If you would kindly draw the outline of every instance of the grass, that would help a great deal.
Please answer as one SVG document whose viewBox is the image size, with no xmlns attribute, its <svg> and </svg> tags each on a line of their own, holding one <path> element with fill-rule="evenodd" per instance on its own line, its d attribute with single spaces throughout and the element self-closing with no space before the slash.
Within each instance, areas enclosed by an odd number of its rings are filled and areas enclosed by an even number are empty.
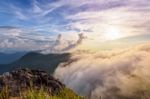
<svg viewBox="0 0 150 99">
<path fill-rule="evenodd" d="M 5 87 L 3 87 L 2 91 L 0 93 L 0 99 L 9 99 L 9 91 L 7 86 Z"/>
<path fill-rule="evenodd" d="M 22 99 L 84 99 L 79 96 L 75 94 L 74 93 L 74 92 L 69 89 L 65 88 L 59 92 L 55 95 L 51 95 L 51 96 L 44 92 L 44 90 L 42 89 L 38 91 L 33 90 L 29 90 L 29 93 L 28 91 L 27 96 L 23 96 Z"/>
<path fill-rule="evenodd" d="M 35 90 L 32 88 L 31 88 L 25 92 L 21 92 L 20 90 L 20 96 L 16 97 L 10 97 L 8 87 L 4 87 L 2 92 L 0 92 L 0 99 L 84 99 L 84 98 L 77 95 L 71 90 L 67 88 L 65 88 L 56 94 L 52 95 L 50 95 L 45 91 L 44 91 L 42 87 L 40 90 Z"/>
<path fill-rule="evenodd" d="M 17 97 L 10 97 L 9 90 L 10 89 L 6 86 L 7 87 L 3 87 L 3 89 L 0 93 L 0 99 L 85 99 L 85 97 L 82 97 L 77 95 L 71 90 L 67 88 L 65 88 L 56 93 L 52 95 L 49 95 L 45 89 L 41 87 L 40 90 L 36 90 L 32 87 L 25 91 L 20 91 L 20 95 Z M 150 99 L 150 85 L 148 84 L 149 85 L 143 84 L 137 84 L 137 88 L 134 88 L 135 90 L 130 97 L 130 95 L 118 95 L 117 94 L 116 99 Z M 104 98 L 99 98 L 102 99 Z"/>
</svg>

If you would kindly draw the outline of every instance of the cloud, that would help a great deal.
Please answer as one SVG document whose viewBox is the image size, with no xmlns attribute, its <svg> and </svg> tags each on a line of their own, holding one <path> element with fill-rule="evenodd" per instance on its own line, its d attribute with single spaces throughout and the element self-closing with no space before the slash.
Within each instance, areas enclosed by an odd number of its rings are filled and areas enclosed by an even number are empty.
<svg viewBox="0 0 150 99">
<path fill-rule="evenodd" d="M 65 35 L 60 34 L 56 37 L 50 34 L 44 35 L 43 34 L 44 32 L 48 33 L 45 31 L 41 31 L 36 28 L 34 29 L 30 29 L 28 28 L 26 29 L 18 27 L 6 26 L 0 26 L 0 37 L 1 35 L 0 44 L 0 51 L 8 52 L 17 51 L 39 51 L 43 53 L 50 53 L 55 52 L 60 53 L 65 52 L 71 50 L 75 48 L 82 43 L 83 39 L 85 39 L 84 35 L 82 34 L 78 34 L 78 38 L 74 40 L 68 40 L 65 38 L 64 37 Z"/>
<path fill-rule="evenodd" d="M 0 35 L 11 36 L 19 36 L 21 31 L 22 30 L 17 27 L 9 26 L 0 26 L 0 30 L 1 34 Z"/>
<path fill-rule="evenodd" d="M 47 24 L 50 26 L 53 25 L 62 25 L 66 28 L 63 28 L 67 30 L 69 31 L 66 26 L 66 25 L 72 27 L 71 29 L 70 27 L 70 31 L 76 31 L 76 29 L 81 31 L 85 30 L 89 30 L 89 29 L 95 33 L 96 32 L 100 32 L 98 33 L 104 32 L 103 29 L 104 24 L 107 28 L 110 28 L 106 26 L 113 25 L 120 25 L 123 27 L 129 27 L 134 31 L 133 29 L 135 29 L 134 25 L 140 25 L 140 27 L 145 27 L 145 28 L 141 30 L 146 30 L 144 31 L 139 31 L 142 29 L 137 29 L 141 34 L 148 31 L 147 28 L 148 30 L 147 24 L 141 24 L 149 21 L 149 13 L 147 13 L 150 9 L 149 4 L 150 4 L 148 0 L 128 0 L 124 1 L 120 0 L 93 0 L 95 1 L 87 0 L 66 0 L 46 1 L 36 1 L 34 0 L 29 2 L 31 4 L 25 5 L 22 1 L 21 5 L 15 5 L 17 4 L 12 2 L 8 3 L 7 2 L 8 7 L 7 8 L 6 13 L 10 13 L 12 17 L 13 16 L 15 15 L 18 19 L 25 20 L 25 23 L 33 23 L 34 25 L 41 26 Z M 62 28 L 58 28 L 61 26 L 56 26 L 58 27 L 54 27 L 60 32 Z M 95 26 L 102 30 L 101 31 L 94 27 L 94 29 L 93 26 Z M 144 15 L 145 18 L 143 19 L 141 15 Z M 128 32 L 132 33 L 134 32 L 126 31 L 124 32 Z M 6 3 L 4 7 L 3 5 L 2 8 L 6 7 Z M 17 20 L 18 22 L 17 18 L 12 20 Z M 26 6 L 29 8 L 25 9 Z M 20 20 L 19 23 L 17 24 L 20 24 Z M 20 4 L 21 0 L 19 3 Z M 100 25 L 103 24 L 102 26 Z"/>
<path fill-rule="evenodd" d="M 83 39 L 87 38 L 85 37 L 84 36 L 82 33 L 77 35 L 79 36 L 78 40 L 74 43 L 68 42 L 69 43 L 67 47 L 64 48 L 60 51 L 68 51 L 76 47 L 82 43 Z"/>
<path fill-rule="evenodd" d="M 150 11 L 149 2 L 146 0 L 142 1 L 138 0 L 129 0 L 125 1 L 117 0 L 112 0 L 114 1 L 109 0 L 105 1 L 101 0 L 95 0 L 97 1 L 92 1 L 89 3 L 82 5 L 84 7 L 89 9 L 87 10 L 83 10 L 82 7 L 79 7 L 79 11 L 73 14 L 65 16 L 66 19 L 71 20 L 72 20 L 69 25 L 74 29 L 74 28 L 79 30 L 82 32 L 84 32 L 84 30 L 89 30 L 93 31 L 89 33 L 94 34 L 98 34 L 101 36 L 102 36 L 101 34 L 103 34 L 107 32 L 106 30 L 113 26 L 113 27 L 117 27 L 122 31 L 120 31 L 123 36 L 135 35 L 144 34 L 148 34 L 149 29 L 149 25 L 150 24 L 146 23 L 150 21 L 149 18 L 150 14 L 146 12 L 149 11 Z M 99 5 L 98 7 L 93 5 L 95 4 Z M 143 16 L 146 18 L 141 18 Z M 96 9 L 93 9 L 94 8 Z M 127 34 L 124 34 L 125 33 Z"/>
<path fill-rule="evenodd" d="M 21 20 L 25 20 L 29 18 L 22 13 L 23 12 L 16 11 L 15 13 L 17 17 Z"/>
<path fill-rule="evenodd" d="M 61 34 L 58 35 L 55 41 L 52 45 L 45 49 L 39 51 L 42 53 L 50 53 L 54 52 L 55 53 L 59 53 L 68 52 L 74 49 L 79 45 L 82 44 L 83 41 L 86 37 L 81 33 L 77 35 L 79 36 L 78 37 L 77 41 L 72 41 L 68 40 L 70 41 L 63 39 Z"/>
<path fill-rule="evenodd" d="M 44 48 L 48 46 L 53 42 L 54 42 L 52 38 L 54 38 L 50 35 L 44 36 L 41 32 L 41 34 L 36 31 L 28 29 L 28 30 L 22 28 L 9 26 L 0 26 L 0 38 L 1 36 L 0 43 L 0 51 L 9 52 L 16 51 L 14 52 L 19 51 L 27 51 L 38 50 Z"/>
<path fill-rule="evenodd" d="M 99 99 L 100 97 L 103 99 L 119 99 L 123 98 L 127 99 L 134 99 L 142 97 L 149 97 L 150 87 L 150 79 L 149 81 L 150 74 L 149 70 L 150 70 L 149 64 L 150 54 L 150 44 L 148 43 L 129 48 L 121 50 L 108 51 L 96 52 L 76 52 L 72 53 L 72 56 L 69 62 L 61 64 L 56 70 L 54 74 L 54 76 L 64 83 L 70 88 L 74 90 L 76 92 L 81 95 L 84 95 L 89 97 L 92 99 Z"/>
<path fill-rule="evenodd" d="M 23 28 L 24 30 L 17 29 L 13 29 L 11 33 L 8 34 L 13 35 L 17 35 L 22 38 L 35 39 L 40 39 L 44 40 L 44 39 L 48 40 L 49 36 L 55 37 L 52 39 L 54 40 L 58 34 L 62 34 L 64 38 L 70 39 L 65 45 L 66 47 L 70 42 L 70 44 L 74 44 L 74 40 L 73 39 L 73 42 L 70 40 L 75 38 L 78 32 L 79 33 L 83 33 L 92 40 L 87 42 L 87 46 L 90 42 L 94 43 L 91 45 L 94 45 L 96 41 L 98 44 L 104 41 L 106 41 L 105 37 L 105 33 L 108 33 L 109 28 L 115 28 L 119 29 L 119 33 L 121 37 L 133 36 L 140 35 L 144 35 L 149 34 L 150 28 L 149 30 L 150 24 L 150 14 L 148 13 L 150 10 L 149 4 L 150 4 L 149 0 L 123 0 L 125 1 L 119 0 L 39 0 L 29 0 L 31 1 L 25 0 L 27 1 L 9 1 L 11 2 L 4 1 L 0 1 L 0 19 L 1 23 L 0 24 L 1 26 L 5 25 L 16 26 Z M 2 34 L 6 36 L 8 33 Z M 69 36 L 71 33 L 72 37 Z M 28 30 L 33 30 L 31 31 L 27 31 Z M 26 30 L 28 33 L 25 33 Z M 33 35 L 32 34 L 31 32 L 33 32 Z M 30 35 L 31 37 L 28 36 Z"/>
<path fill-rule="evenodd" d="M 51 53 L 56 52 L 54 53 L 59 52 L 60 52 L 60 46 L 64 46 L 62 44 L 62 36 L 63 35 L 59 34 L 56 39 L 53 43 L 54 44 L 52 44 L 48 47 L 39 51 L 42 53 Z M 59 49 L 58 47 L 59 45 Z"/>
</svg>

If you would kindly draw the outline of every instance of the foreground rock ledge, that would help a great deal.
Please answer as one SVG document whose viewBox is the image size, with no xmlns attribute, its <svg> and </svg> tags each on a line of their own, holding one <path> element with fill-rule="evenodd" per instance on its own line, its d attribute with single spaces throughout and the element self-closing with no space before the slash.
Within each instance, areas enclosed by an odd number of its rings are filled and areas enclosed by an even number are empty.
<svg viewBox="0 0 150 99">
<path fill-rule="evenodd" d="M 47 94 L 48 92 L 51 96 L 52 95 L 56 93 L 65 87 L 65 85 L 64 85 L 59 81 L 52 77 L 51 75 L 44 71 L 38 70 L 21 69 L 20 70 L 16 70 L 11 72 L 4 73 L 3 75 L 0 75 L 0 92 L 7 86 L 9 90 L 9 95 L 12 96 L 19 96 L 20 92 L 20 90 L 23 91 L 29 89 L 27 88 L 41 89 L 41 85 L 45 90 L 46 88 Z"/>
</svg>

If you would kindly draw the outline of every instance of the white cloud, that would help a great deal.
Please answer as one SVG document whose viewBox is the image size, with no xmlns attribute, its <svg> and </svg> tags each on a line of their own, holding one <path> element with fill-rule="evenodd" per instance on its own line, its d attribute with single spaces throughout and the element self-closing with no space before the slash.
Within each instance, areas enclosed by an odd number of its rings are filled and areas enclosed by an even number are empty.
<svg viewBox="0 0 150 99">
<path fill-rule="evenodd" d="M 47 36 L 43 35 L 43 33 L 39 31 L 35 28 L 36 29 L 25 29 L 17 27 L 5 26 L 1 26 L 0 29 L 1 34 L 0 35 L 1 36 L 0 43 L 0 51 L 8 52 L 15 51 L 26 51 L 41 50 L 43 54 L 44 53 L 50 53 L 55 52 L 60 53 L 68 51 L 75 48 L 77 46 L 81 44 L 84 38 L 85 37 L 81 34 L 79 34 L 77 40 L 67 40 L 64 36 L 64 35 L 59 34 L 57 38 L 55 35 L 53 37 L 52 35 L 47 33 Z M 62 37 L 63 36 L 63 39 Z"/>
<path fill-rule="evenodd" d="M 42 34 L 34 33 L 36 31 L 30 30 L 28 28 L 28 30 L 20 28 L 15 27 L 3 26 L 1 27 L 0 28 L 0 33 L 1 31 L 0 37 L 1 35 L 0 44 L 0 51 L 7 51 L 5 52 L 10 51 L 11 53 L 11 49 L 13 51 L 28 51 L 35 50 L 44 49 L 46 45 L 47 46 L 50 46 L 53 41 L 52 36 L 50 35 L 45 36 L 41 33 Z"/>
<path fill-rule="evenodd" d="M 123 0 L 125 1 L 119 0 L 57 0 L 53 2 L 41 1 L 45 3 L 43 3 L 36 1 L 31 1 L 31 7 L 26 9 L 20 7 L 16 5 L 9 5 L 9 12 L 6 13 L 15 14 L 17 18 L 22 20 L 13 19 L 12 22 L 16 22 L 17 26 L 24 26 L 31 27 L 30 30 L 34 29 L 33 31 L 23 30 L 18 30 L 14 29 L 9 32 L 1 34 L 2 35 L 15 36 L 13 37 L 20 36 L 24 38 L 40 40 L 49 41 L 47 40 L 51 39 L 55 40 L 51 37 L 49 37 L 51 32 L 56 37 L 57 33 L 58 34 L 66 35 L 64 37 L 68 39 L 73 39 L 73 42 L 77 37 L 77 33 L 84 33 L 88 38 L 93 39 L 89 41 L 86 43 L 93 42 L 93 43 L 97 42 L 98 44 L 106 40 L 104 36 L 108 31 L 109 28 L 117 28 L 119 31 L 120 37 L 132 36 L 135 35 L 144 34 L 148 34 L 150 29 L 149 30 L 150 24 L 149 26 L 150 18 L 150 13 L 148 13 L 150 10 L 149 4 L 149 0 Z M 39 31 L 44 30 L 49 32 L 50 33 L 35 33 L 35 31 L 38 32 L 39 29 Z M 27 31 L 26 33 L 24 32 Z"/>
<path fill-rule="evenodd" d="M 131 0 L 126 1 L 116 0 L 112 1 L 106 0 L 105 1 L 101 0 L 96 0 L 98 1 L 91 1 L 90 3 L 96 4 L 100 4 L 101 5 L 97 6 L 97 10 L 90 10 L 82 11 L 82 10 L 76 13 L 71 15 L 65 16 L 65 18 L 70 20 L 74 20 L 76 22 L 72 22 L 69 24 L 72 29 L 77 29 L 83 32 L 86 32 L 83 30 L 90 30 L 91 34 L 100 34 L 98 35 L 104 34 L 106 33 L 105 29 L 106 30 L 113 26 L 113 27 L 117 27 L 119 28 L 122 35 L 123 36 L 127 36 L 143 34 L 148 34 L 149 32 L 149 24 L 150 18 L 149 20 L 150 14 L 146 12 L 150 11 L 150 7 L 148 6 L 150 3 L 149 1 Z M 113 7 L 109 6 L 113 4 L 110 3 L 108 2 L 115 2 L 114 5 L 115 4 L 119 3 Z M 89 9 L 94 7 L 91 6 Z M 79 4 L 82 4 L 82 0 L 81 3 Z M 142 17 L 143 15 L 144 17 L 144 18 Z"/>
<path fill-rule="evenodd" d="M 150 70 L 149 64 L 150 54 L 150 44 L 148 43 L 142 45 L 122 50 L 107 51 L 101 52 L 92 53 L 86 52 L 82 52 L 72 53 L 72 56 L 69 62 L 61 64 L 56 70 L 54 75 L 58 78 L 70 88 L 72 89 L 79 94 L 84 95 L 91 97 L 91 99 L 99 99 L 101 95 L 101 99 L 119 99 L 125 97 L 123 98 L 133 99 L 141 97 L 143 94 L 148 97 L 149 95 L 150 78 L 150 74 L 149 70 Z"/>
<path fill-rule="evenodd" d="M 22 12 L 16 11 L 15 10 L 16 17 L 17 17 L 22 20 L 24 20 L 28 19 L 27 15 L 26 17 Z"/>
</svg>

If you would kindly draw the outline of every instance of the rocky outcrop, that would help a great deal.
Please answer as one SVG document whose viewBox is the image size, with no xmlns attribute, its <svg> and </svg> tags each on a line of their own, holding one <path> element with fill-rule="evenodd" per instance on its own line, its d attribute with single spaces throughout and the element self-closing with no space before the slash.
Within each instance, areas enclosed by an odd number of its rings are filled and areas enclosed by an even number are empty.
<svg viewBox="0 0 150 99">
<path fill-rule="evenodd" d="M 47 93 L 52 94 L 58 93 L 57 92 L 65 87 L 62 83 L 52 77 L 51 75 L 44 71 L 37 70 L 21 69 L 20 70 L 16 70 L 11 72 L 4 73 L 4 74 L 0 76 L 0 91 L 1 91 L 5 88 L 3 87 L 8 87 L 9 91 L 9 95 L 12 96 L 18 96 L 21 89 L 21 91 L 23 91 L 29 89 L 27 88 L 41 89 L 41 87 L 45 89 L 46 89 Z"/>
</svg>

